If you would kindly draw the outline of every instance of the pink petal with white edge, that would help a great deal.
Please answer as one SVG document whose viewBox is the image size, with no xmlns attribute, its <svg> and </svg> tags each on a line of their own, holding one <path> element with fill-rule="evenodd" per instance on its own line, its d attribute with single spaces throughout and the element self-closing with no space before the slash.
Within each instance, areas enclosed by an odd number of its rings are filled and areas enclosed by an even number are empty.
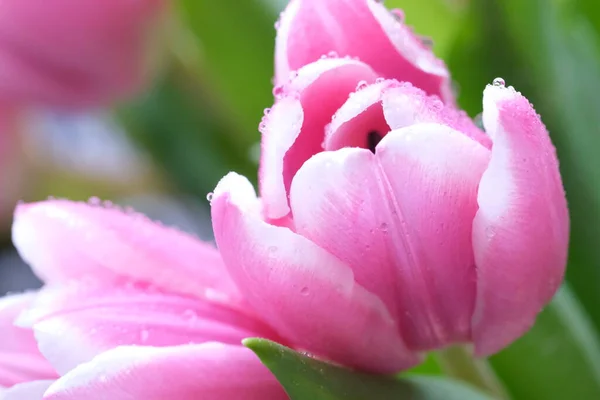
<svg viewBox="0 0 600 400">
<path fill-rule="evenodd" d="M 486 134 L 476 127 L 467 114 L 456 109 L 452 106 L 444 105 L 437 97 L 429 96 L 424 92 L 409 83 L 392 80 L 385 80 L 365 87 L 352 94 L 336 113 L 326 131 L 324 146 L 325 150 L 335 150 L 345 147 L 358 147 L 367 148 L 367 133 L 376 132 L 382 137 L 390 131 L 419 123 L 433 122 L 443 124 L 463 133 L 486 147 L 491 149 L 491 140 Z"/>
<path fill-rule="evenodd" d="M 260 125 L 263 134 L 261 164 L 259 173 L 261 193 L 265 200 L 265 213 L 271 219 L 278 219 L 286 216 L 289 210 L 287 193 L 294 175 L 304 162 L 313 155 L 323 150 L 324 131 L 333 114 L 347 99 L 349 94 L 354 91 L 359 82 L 374 82 L 378 75 L 367 65 L 355 60 L 338 58 L 321 60 L 303 67 L 285 86 L 275 89 L 280 91 L 276 103 Z"/>
<path fill-rule="evenodd" d="M 234 346 L 217 343 L 207 343 L 199 345 L 187 345 L 163 348 L 147 347 L 121 347 L 105 352 L 87 363 L 79 366 L 55 382 L 45 393 L 44 400 L 72 400 L 91 399 L 130 400 L 134 399 L 155 400 L 175 399 L 180 400 L 287 400 L 288 398 L 276 379 L 251 351 L 241 346 Z"/>
<path fill-rule="evenodd" d="M 417 362 L 417 358 L 407 350 L 397 331 L 394 321 L 381 300 L 356 283 L 352 271 L 341 261 L 307 239 L 286 228 L 270 225 L 262 221 L 257 210 L 259 202 L 250 183 L 239 175 L 231 173 L 222 179 L 215 191 L 212 203 L 213 226 L 217 242 L 226 264 L 248 301 L 266 321 L 295 346 L 346 365 L 376 372 L 394 372 L 407 367 Z"/>
<path fill-rule="evenodd" d="M 569 217 L 555 151 L 544 125 L 526 98 L 512 88 L 488 85 L 484 92 L 483 107 L 483 119 L 486 130 L 494 141 L 490 164 L 482 178 L 478 195 L 479 210 L 473 223 L 473 244 L 478 273 L 478 288 L 476 308 L 473 320 L 473 330 L 476 354 L 487 355 L 498 351 L 527 331 L 534 323 L 536 315 L 553 296 L 562 281 L 566 263 L 569 231 Z"/>
<path fill-rule="evenodd" d="M 20 254 L 38 276 L 47 282 L 57 282 L 91 276 L 98 280 L 110 281 L 122 276 L 145 282 L 170 292 L 209 298 L 223 302 L 234 303 L 241 302 L 239 292 L 227 274 L 217 250 L 212 246 L 182 232 L 159 225 L 141 214 L 125 213 L 117 209 L 61 200 L 51 200 L 17 206 L 12 232 L 14 243 Z"/>
<path fill-rule="evenodd" d="M 33 292 L 16 295 L 11 295 L 0 298 L 0 387 L 9 387 L 22 382 L 40 379 L 55 378 L 57 374 L 45 358 L 40 354 L 32 330 L 15 326 L 14 323 L 17 318 L 34 300 L 36 294 Z"/>
<path fill-rule="evenodd" d="M 368 64 L 381 76 L 410 82 L 431 94 L 439 96 L 446 102 L 454 103 L 448 69 L 419 38 L 402 21 L 398 10 L 391 12 L 376 0 L 291 0 L 279 21 L 276 40 L 275 59 L 276 81 L 279 85 L 286 80 L 291 71 L 296 70 L 331 52 L 344 56 L 358 57 L 362 61 Z"/>
<path fill-rule="evenodd" d="M 42 400 L 44 394 L 50 385 L 54 384 L 54 380 L 41 380 L 37 381 L 25 382 L 16 385 L 8 389 L 4 390 L 0 387 L 0 400 Z"/>
<path fill-rule="evenodd" d="M 67 286 L 48 287 L 42 290 L 30 310 L 21 316 L 18 323 L 32 325 L 41 351 L 57 370 L 62 374 L 106 350 L 122 345 L 170 346 L 215 341 L 231 344 L 238 344 L 246 337 L 262 337 L 279 340 L 278 336 L 263 323 L 254 318 L 224 306 L 195 298 L 163 293 L 139 285 L 117 286 L 113 287 L 75 282 Z"/>
<path fill-rule="evenodd" d="M 475 271 L 471 239 L 471 223 L 477 210 L 476 195 L 479 181 L 489 159 L 489 151 L 457 131 L 439 124 L 418 124 L 391 132 L 378 144 L 376 154 L 364 149 L 348 148 L 316 155 L 303 166 L 294 179 L 290 198 L 297 231 L 337 257 L 352 268 L 356 282 L 380 297 L 397 320 L 403 336 L 411 350 L 428 350 L 453 342 L 468 341 L 475 296 Z"/>
</svg>

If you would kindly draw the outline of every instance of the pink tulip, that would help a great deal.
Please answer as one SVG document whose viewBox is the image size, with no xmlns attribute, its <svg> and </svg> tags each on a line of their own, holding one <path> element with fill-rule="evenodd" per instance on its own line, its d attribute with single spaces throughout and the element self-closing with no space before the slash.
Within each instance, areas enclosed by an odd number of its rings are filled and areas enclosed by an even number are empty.
<svg viewBox="0 0 600 400">
<path fill-rule="evenodd" d="M 39 352 L 32 331 L 15 326 L 14 322 L 18 316 L 34 300 L 34 293 L 18 295 L 10 295 L 0 299 L 0 331 L 2 340 L 0 342 L 0 399 L 4 389 L 20 383 L 40 379 L 52 379 L 57 377 L 56 372 Z"/>
<path fill-rule="evenodd" d="M 453 99 L 449 73 L 443 62 L 434 56 L 429 45 L 413 33 L 411 29 L 404 24 L 402 11 L 398 10 L 387 11 L 382 1 L 372 0 L 291 0 L 276 26 L 277 30 L 275 57 L 275 81 L 277 85 L 285 84 L 290 73 L 322 57 L 335 56 L 355 57 L 368 64 L 380 75 L 387 78 L 411 82 L 429 94 L 440 96 L 444 101 L 452 103 Z"/>
<path fill-rule="evenodd" d="M 143 62 L 146 40 L 163 4 L 164 0 L 137 0 L 133 1 L 111 0 L 28 0 L 4 0 L 0 17 L 0 91 L 3 101 L 31 103 L 40 103 L 44 105 L 75 107 L 99 105 L 128 95 L 139 87 L 143 79 Z"/>
<path fill-rule="evenodd" d="M 261 337 L 282 341 L 271 328 L 261 321 L 244 301 L 228 276 L 215 249 L 181 232 L 157 225 L 141 215 L 129 215 L 111 208 L 57 200 L 18 206 L 13 227 L 13 239 L 21 255 L 47 283 L 26 311 L 18 316 L 17 325 L 33 329 L 40 352 L 60 375 L 59 379 L 27 382 L 13 386 L 0 395 L 1 400 L 24 399 L 80 400 L 86 398 L 135 399 L 287 399 L 286 395 L 275 378 L 251 351 L 241 345 L 242 338 Z M 14 373 L 10 364 L 6 369 L 7 377 Z"/>
<path fill-rule="evenodd" d="M 499 351 L 527 331 L 542 307 L 551 299 L 561 282 L 565 269 L 569 228 L 567 208 L 555 153 L 546 129 L 525 97 L 499 80 L 485 89 L 483 99 L 483 120 L 487 135 L 476 128 L 467 116 L 407 83 L 388 80 L 373 82 L 374 72 L 366 65 L 353 60 L 327 59 L 305 66 L 285 88 L 262 124 L 261 200 L 247 180 L 233 173 L 219 182 L 212 199 L 212 218 L 217 243 L 230 274 L 251 306 L 292 345 L 343 364 L 375 372 L 394 372 L 418 362 L 418 353 L 458 343 L 473 343 L 476 355 L 484 356 Z M 348 89 L 361 80 L 357 90 L 348 97 Z"/>
</svg>

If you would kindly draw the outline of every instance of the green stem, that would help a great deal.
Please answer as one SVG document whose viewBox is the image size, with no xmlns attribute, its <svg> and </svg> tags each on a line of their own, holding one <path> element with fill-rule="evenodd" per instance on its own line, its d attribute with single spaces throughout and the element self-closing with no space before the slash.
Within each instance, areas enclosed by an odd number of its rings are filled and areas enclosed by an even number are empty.
<svg viewBox="0 0 600 400">
<path fill-rule="evenodd" d="M 449 376 L 468 383 L 492 395 L 494 399 L 503 400 L 508 400 L 510 397 L 486 359 L 478 359 L 474 358 L 469 350 L 464 346 L 454 346 L 437 352 L 438 361 L 443 371 Z"/>
</svg>

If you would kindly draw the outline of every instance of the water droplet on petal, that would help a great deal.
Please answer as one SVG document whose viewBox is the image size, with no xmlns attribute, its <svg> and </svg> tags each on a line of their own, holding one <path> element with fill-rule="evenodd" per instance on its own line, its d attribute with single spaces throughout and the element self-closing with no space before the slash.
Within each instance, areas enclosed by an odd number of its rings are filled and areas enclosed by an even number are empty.
<svg viewBox="0 0 600 400">
<path fill-rule="evenodd" d="M 380 77 L 375 80 L 376 83 L 380 83 L 386 80 L 384 79 L 386 78 Z"/>
<path fill-rule="evenodd" d="M 367 81 L 363 80 L 362 80 L 360 81 L 359 81 L 355 89 L 357 91 L 361 90 L 367 87 L 368 85 Z"/>
<path fill-rule="evenodd" d="M 434 43 L 431 37 L 425 36 L 417 35 L 418 39 L 419 39 L 423 46 L 429 49 L 433 48 Z"/>
<path fill-rule="evenodd" d="M 391 13 L 396 20 L 397 21 L 401 23 L 404 22 L 405 17 L 404 12 L 400 9 L 393 9 L 392 8 Z"/>
<path fill-rule="evenodd" d="M 506 86 L 505 85 L 505 80 L 503 78 L 499 77 L 498 77 L 493 80 L 493 86 L 502 87 Z"/>
<path fill-rule="evenodd" d="M 310 293 L 310 291 L 308 287 L 302 287 L 301 292 L 300 290 L 301 295 L 306 296 L 308 296 Z"/>
<path fill-rule="evenodd" d="M 97 206 L 101 205 L 101 201 L 100 198 L 96 197 L 97 196 L 93 196 L 89 198 L 88 202 L 90 205 Z"/>
<path fill-rule="evenodd" d="M 281 99 L 279 98 L 283 97 L 284 90 L 284 86 L 282 85 L 278 85 L 276 86 L 275 86 L 272 92 L 274 96 L 277 99 Z"/>
<path fill-rule="evenodd" d="M 264 110 L 264 114 L 265 116 L 269 114 L 271 112 L 271 108 L 265 108 Z"/>
<path fill-rule="evenodd" d="M 327 56 L 330 58 L 335 58 L 339 56 L 337 52 L 335 51 L 332 51 L 328 52 Z"/>
<path fill-rule="evenodd" d="M 207 201 L 210 203 L 212 202 L 214 195 L 214 193 L 213 192 L 209 192 L 206 196 Z"/>
</svg>

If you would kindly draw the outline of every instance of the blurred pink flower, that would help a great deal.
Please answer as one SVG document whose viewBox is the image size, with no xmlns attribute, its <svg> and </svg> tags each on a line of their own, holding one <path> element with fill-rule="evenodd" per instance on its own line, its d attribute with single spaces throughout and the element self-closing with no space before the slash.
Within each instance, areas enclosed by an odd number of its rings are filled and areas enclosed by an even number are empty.
<svg viewBox="0 0 600 400">
<path fill-rule="evenodd" d="M 143 61 L 146 48 L 145 43 L 163 5 L 164 0 L 137 0 L 133 1 L 113 0 L 3 0 L 0 16 L 0 91 L 3 101 L 73 107 L 100 105 L 128 95 L 139 87 L 143 79 Z"/>
<path fill-rule="evenodd" d="M 134 399 L 287 399 L 286 395 L 275 378 L 251 351 L 241 345 L 241 340 L 248 337 L 262 337 L 279 340 L 278 336 L 251 311 L 228 276 L 217 251 L 211 246 L 175 230 L 157 225 L 143 216 L 87 204 L 56 200 L 19 206 L 15 215 L 12 238 L 20 253 L 46 284 L 16 323 L 33 330 L 40 351 L 61 377 L 56 380 L 48 379 L 17 384 L 1 394 L 0 399 L 74 399 L 93 398 Z M 0 364 L 0 381 L 9 384 L 35 378 L 53 378 L 38 372 L 37 363 L 46 364 L 31 347 L 31 338 L 26 330 L 21 337 L 15 335 L 14 345 L 8 342 L 6 352 L 20 351 L 19 340 L 26 341 L 32 362 L 23 362 L 23 372 L 18 375 L 12 358 L 2 359 L 7 365 Z M 0 308 L 0 317 L 5 321 L 14 319 L 15 313 Z"/>
<path fill-rule="evenodd" d="M 230 173 L 217 186 L 212 201 L 213 226 L 218 247 L 231 275 L 248 302 L 292 345 L 347 365 L 377 372 L 394 372 L 418 362 L 418 353 L 457 343 L 473 343 L 476 355 L 489 355 L 502 349 L 529 329 L 541 308 L 550 300 L 562 281 L 566 261 L 569 227 L 568 214 L 555 151 L 544 125 L 526 98 L 500 80 L 486 87 L 483 97 L 483 120 L 487 135 L 478 129 L 466 115 L 408 83 L 378 79 L 371 67 L 353 59 L 323 59 L 299 69 L 298 75 L 279 91 L 276 103 L 261 124 L 263 134 L 260 178 L 261 200 L 245 178 Z"/>
<path fill-rule="evenodd" d="M 292 72 L 322 57 L 346 56 L 356 58 L 368 64 L 380 75 L 386 78 L 412 82 L 429 94 L 440 96 L 446 102 L 453 103 L 453 97 L 449 73 L 443 61 L 435 57 L 428 42 L 418 37 L 403 21 L 404 17 L 401 10 L 388 11 L 381 0 L 291 0 L 276 25 L 277 30 L 275 56 L 275 81 L 277 85 L 284 84 Z"/>
<path fill-rule="evenodd" d="M 24 174 L 24 161 L 21 152 L 22 139 L 18 122 L 18 113 L 14 108 L 3 105 L 0 111 L 0 231 L 4 232 L 10 225 L 10 220 L 15 206 L 19 198 L 21 198 L 24 185 L 26 184 Z"/>
</svg>

